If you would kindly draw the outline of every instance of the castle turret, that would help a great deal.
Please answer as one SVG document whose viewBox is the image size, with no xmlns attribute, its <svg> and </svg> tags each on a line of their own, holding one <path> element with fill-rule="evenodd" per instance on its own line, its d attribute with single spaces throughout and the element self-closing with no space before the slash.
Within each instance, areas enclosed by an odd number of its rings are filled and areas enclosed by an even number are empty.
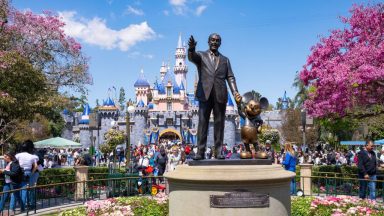
<svg viewBox="0 0 384 216">
<path fill-rule="evenodd" d="M 162 81 L 164 77 L 168 70 L 167 66 L 164 62 L 163 60 L 161 67 L 160 68 L 160 73 L 161 79 Z"/>
<path fill-rule="evenodd" d="M 101 128 L 99 133 L 100 135 L 98 138 L 97 143 L 103 144 L 104 142 L 104 134 L 110 129 L 114 126 L 116 126 L 119 115 L 119 110 L 112 99 L 109 96 L 107 100 L 103 100 L 103 105 L 98 108 L 99 115 L 101 119 Z"/>
<path fill-rule="evenodd" d="M 146 104 L 148 103 L 148 99 L 147 96 L 149 91 L 150 85 L 146 78 L 145 78 L 143 69 L 142 68 L 139 77 L 135 83 L 134 86 L 135 87 L 136 101 L 138 101 L 142 100 L 144 104 Z"/>
<path fill-rule="evenodd" d="M 80 142 L 83 146 L 84 148 L 88 148 L 90 147 L 92 143 L 91 134 L 89 128 L 89 115 L 91 111 L 89 104 L 85 104 L 83 108 L 83 112 L 81 116 L 80 115 L 79 126 L 79 131 L 80 129 L 79 136 Z"/>
<path fill-rule="evenodd" d="M 134 126 L 133 130 L 131 134 L 132 142 L 133 145 L 144 144 L 145 140 L 144 139 L 144 131 L 147 127 L 148 110 L 146 105 L 145 107 L 143 101 L 139 101 L 136 105 L 134 115 L 133 113 Z"/>
<path fill-rule="evenodd" d="M 181 38 L 181 34 L 179 35 L 178 44 L 176 49 L 175 56 L 176 60 L 174 68 L 175 78 L 178 86 L 180 86 L 182 82 L 184 86 L 186 89 L 187 87 L 186 77 L 188 70 L 188 68 L 185 62 L 186 56 L 186 48 L 183 46 Z"/>
<path fill-rule="evenodd" d="M 228 98 L 226 110 L 225 121 L 224 136 L 224 140 L 223 142 L 229 145 L 235 144 L 236 142 L 236 118 L 238 117 L 237 112 L 235 108 L 235 106 L 229 92 L 228 93 Z"/>
<path fill-rule="evenodd" d="M 286 95 L 286 91 L 285 90 L 284 95 L 282 99 L 282 110 L 284 110 L 288 109 L 288 100 Z"/>
</svg>

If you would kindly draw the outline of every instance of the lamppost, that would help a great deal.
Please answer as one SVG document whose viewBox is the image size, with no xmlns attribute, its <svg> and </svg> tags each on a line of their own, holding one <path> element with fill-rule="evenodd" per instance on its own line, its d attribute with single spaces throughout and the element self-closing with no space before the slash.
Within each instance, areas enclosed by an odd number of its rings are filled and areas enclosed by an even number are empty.
<svg viewBox="0 0 384 216">
<path fill-rule="evenodd" d="M 131 100 L 130 99 L 127 103 L 126 116 L 126 153 L 126 169 L 129 169 L 130 161 L 131 157 L 131 153 L 130 136 L 130 114 L 134 112 L 134 108 L 135 109 Z"/>
<path fill-rule="evenodd" d="M 305 146 L 306 142 L 306 130 L 305 132 L 306 126 L 306 111 L 307 110 L 303 109 L 301 111 L 301 121 L 302 125 L 303 137 L 303 146 Z"/>
</svg>

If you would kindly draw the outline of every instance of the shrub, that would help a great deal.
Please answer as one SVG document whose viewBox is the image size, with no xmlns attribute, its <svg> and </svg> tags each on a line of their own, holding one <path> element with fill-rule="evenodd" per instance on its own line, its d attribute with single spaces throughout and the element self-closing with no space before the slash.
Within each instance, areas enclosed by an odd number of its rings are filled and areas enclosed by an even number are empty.
<svg viewBox="0 0 384 216">
<path fill-rule="evenodd" d="M 311 197 L 296 197 L 292 199 L 291 204 L 291 215 L 294 216 L 303 216 L 310 215 L 310 205 L 312 201 L 315 198 Z"/>
<path fill-rule="evenodd" d="M 75 170 L 72 168 L 53 168 L 49 169 L 46 169 L 40 172 L 40 175 L 38 181 L 38 185 L 52 184 L 56 183 L 71 182 L 75 181 Z"/>
<path fill-rule="evenodd" d="M 331 196 L 326 197 L 297 197 L 292 199 L 291 216 L 321 216 L 330 215 L 334 216 L 351 215 L 360 215 L 383 216 L 384 214 L 384 204 L 369 200 L 365 200 L 354 197 L 348 196 L 341 196 L 337 197 Z"/>
</svg>

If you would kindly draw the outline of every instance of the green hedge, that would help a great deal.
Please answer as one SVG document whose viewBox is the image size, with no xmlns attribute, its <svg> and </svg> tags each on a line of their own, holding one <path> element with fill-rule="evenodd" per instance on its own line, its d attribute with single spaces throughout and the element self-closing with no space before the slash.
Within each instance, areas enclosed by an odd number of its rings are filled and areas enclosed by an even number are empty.
<svg viewBox="0 0 384 216">
<path fill-rule="evenodd" d="M 75 172 L 74 168 L 53 168 L 49 169 L 46 169 L 40 172 L 40 175 L 38 181 L 38 185 L 52 184 L 56 183 L 71 182 L 75 181 Z"/>
<path fill-rule="evenodd" d="M 40 176 L 38 180 L 38 185 L 52 184 L 55 183 L 71 182 L 75 181 L 75 169 L 73 168 L 52 168 L 50 169 L 46 169 L 40 172 Z M 108 177 L 108 168 L 106 167 L 89 167 L 88 174 L 89 172 L 89 179 L 104 179 Z M 120 170 L 115 170 L 115 172 L 120 173 L 122 174 L 126 172 L 124 169 L 118 169 Z"/>
</svg>

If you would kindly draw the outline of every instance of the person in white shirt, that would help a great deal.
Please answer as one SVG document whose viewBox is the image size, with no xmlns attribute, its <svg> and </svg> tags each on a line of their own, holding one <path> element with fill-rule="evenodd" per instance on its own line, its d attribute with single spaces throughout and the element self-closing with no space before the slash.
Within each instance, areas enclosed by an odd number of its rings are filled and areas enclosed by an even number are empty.
<svg viewBox="0 0 384 216">
<path fill-rule="evenodd" d="M 24 170 L 24 174 L 23 179 L 21 184 L 21 188 L 25 188 L 29 185 L 30 186 L 35 186 L 36 182 L 37 182 L 38 174 L 36 174 L 38 166 L 37 163 L 39 159 L 38 156 L 32 154 L 34 150 L 34 145 L 32 141 L 31 140 L 27 140 L 22 144 L 20 153 L 16 154 L 15 158 L 17 159 L 20 165 L 23 169 Z M 21 191 L 21 195 L 23 203 L 26 204 L 27 200 L 27 189 L 26 191 L 25 189 Z M 35 193 L 31 190 L 29 195 L 30 199 L 28 199 L 31 203 L 35 203 L 33 201 L 35 197 L 34 196 Z M 14 198 L 12 195 L 11 199 Z"/>
</svg>

